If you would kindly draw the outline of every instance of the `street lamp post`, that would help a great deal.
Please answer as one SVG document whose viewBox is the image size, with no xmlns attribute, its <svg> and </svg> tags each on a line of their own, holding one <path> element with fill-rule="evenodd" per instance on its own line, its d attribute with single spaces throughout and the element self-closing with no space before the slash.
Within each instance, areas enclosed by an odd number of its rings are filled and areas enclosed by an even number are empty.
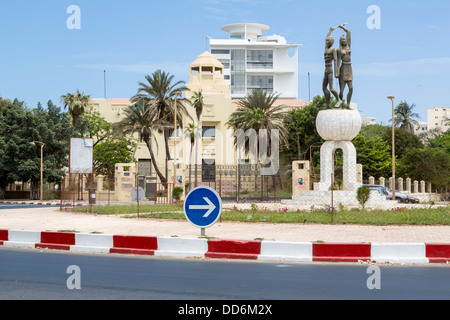
<svg viewBox="0 0 450 320">
<path fill-rule="evenodd" d="M 45 145 L 46 144 L 40 141 L 32 141 L 34 142 L 30 142 L 30 144 L 36 146 L 36 143 L 40 143 L 41 145 L 41 161 L 40 178 L 40 200 L 42 203 L 43 199 L 43 149 Z"/>
<path fill-rule="evenodd" d="M 392 102 L 392 175 L 393 179 L 392 190 L 392 200 L 396 199 L 395 193 L 396 187 L 395 182 L 396 184 L 395 167 L 395 132 L 394 127 L 395 129 L 394 112 L 394 96 L 388 96 L 387 98 L 391 100 Z"/>
</svg>

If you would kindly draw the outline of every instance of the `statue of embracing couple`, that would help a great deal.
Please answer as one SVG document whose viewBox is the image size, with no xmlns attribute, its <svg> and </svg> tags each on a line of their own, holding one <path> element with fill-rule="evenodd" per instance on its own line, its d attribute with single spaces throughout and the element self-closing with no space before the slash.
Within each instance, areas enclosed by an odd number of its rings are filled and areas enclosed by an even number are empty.
<svg viewBox="0 0 450 320">
<path fill-rule="evenodd" d="M 331 94 L 333 94 L 337 101 L 336 108 L 337 108 L 341 105 L 343 98 L 345 87 L 348 86 L 349 91 L 347 97 L 347 109 L 350 109 L 350 104 L 353 92 L 353 74 L 351 62 L 351 32 L 345 27 L 346 23 L 338 26 L 330 28 L 326 38 L 325 55 L 324 53 L 325 61 L 325 72 L 323 82 L 323 89 L 325 96 L 327 107 L 327 109 L 330 109 L 330 104 Z M 346 32 L 346 37 L 344 34 L 340 39 L 340 45 L 337 50 L 333 47 L 334 41 L 333 37 L 331 36 L 332 32 L 339 28 L 340 28 Z M 333 74 L 339 79 L 340 93 L 338 94 L 337 90 L 333 88 Z"/>
</svg>

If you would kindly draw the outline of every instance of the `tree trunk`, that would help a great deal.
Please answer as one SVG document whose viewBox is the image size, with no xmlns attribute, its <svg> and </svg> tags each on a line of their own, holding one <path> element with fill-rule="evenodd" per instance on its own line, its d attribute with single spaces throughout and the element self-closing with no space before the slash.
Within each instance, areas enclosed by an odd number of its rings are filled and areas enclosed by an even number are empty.
<svg viewBox="0 0 450 320">
<path fill-rule="evenodd" d="M 195 187 L 197 187 L 198 181 L 198 176 L 197 178 L 198 172 L 198 144 L 200 139 L 199 138 L 199 132 L 201 124 L 200 119 L 198 120 L 197 131 L 195 140 Z"/>
<path fill-rule="evenodd" d="M 38 182 L 34 182 L 32 181 L 30 185 L 30 200 L 39 200 L 40 198 L 40 193 L 39 195 L 40 189 L 40 183 Z"/>
<path fill-rule="evenodd" d="M 192 155 L 193 147 L 194 147 L 192 143 L 191 144 L 190 154 L 189 163 L 189 191 L 190 191 L 192 187 L 191 182 L 191 171 Z"/>
<path fill-rule="evenodd" d="M 0 199 L 5 199 L 6 187 L 4 186 L 0 186 Z"/>
<path fill-rule="evenodd" d="M 149 139 L 145 139 L 145 142 L 147 146 L 150 153 L 151 159 L 153 166 L 154 167 L 157 174 L 160 179 L 161 183 L 165 184 L 165 185 L 167 189 L 167 180 L 164 176 L 160 171 L 157 165 L 155 157 L 152 149 L 151 144 Z"/>
<path fill-rule="evenodd" d="M 272 177 L 274 192 L 278 192 L 282 190 L 282 181 L 280 171 L 279 171 L 274 175 Z"/>
<path fill-rule="evenodd" d="M 169 131 L 168 129 L 164 129 L 164 139 L 165 143 L 166 157 L 168 160 L 172 160 L 171 153 L 170 155 L 169 140 Z"/>
</svg>

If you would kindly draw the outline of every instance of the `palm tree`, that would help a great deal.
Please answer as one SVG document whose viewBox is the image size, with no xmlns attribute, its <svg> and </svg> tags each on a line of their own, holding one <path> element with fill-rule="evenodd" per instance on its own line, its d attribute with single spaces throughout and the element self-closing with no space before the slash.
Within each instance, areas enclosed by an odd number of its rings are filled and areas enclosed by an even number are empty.
<svg viewBox="0 0 450 320">
<path fill-rule="evenodd" d="M 255 89 L 247 95 L 245 99 L 238 101 L 238 106 L 236 111 L 232 113 L 228 122 L 227 125 L 234 129 L 241 129 L 245 131 L 251 129 L 258 131 L 262 129 L 266 129 L 270 139 L 270 132 L 272 129 L 279 130 L 280 142 L 287 143 L 288 132 L 284 123 L 285 119 L 288 114 L 284 105 L 275 105 L 276 100 L 279 98 L 279 95 L 260 89 Z"/>
<path fill-rule="evenodd" d="M 154 153 L 152 143 L 152 137 L 156 144 L 157 142 L 153 133 L 159 130 L 163 130 L 172 126 L 169 122 L 163 120 L 159 120 L 155 109 L 152 109 L 150 105 L 143 99 L 138 101 L 124 110 L 124 118 L 119 122 L 114 125 L 115 132 L 119 134 L 126 135 L 137 133 L 139 133 L 141 142 L 143 141 L 146 145 L 149 151 L 154 169 L 163 184 L 167 183 L 167 178 L 161 172 L 158 167 Z"/>
<path fill-rule="evenodd" d="M 145 76 L 147 83 L 139 82 L 138 83 L 140 87 L 138 90 L 136 95 L 132 97 L 131 101 L 134 102 L 144 100 L 148 107 L 147 112 L 154 114 L 156 120 L 168 123 L 173 123 L 175 110 L 174 98 L 182 95 L 184 91 L 188 90 L 184 85 L 184 81 L 179 81 L 173 84 L 172 83 L 174 76 L 161 70 L 157 70 L 150 75 Z M 167 178 L 167 161 L 171 159 L 169 147 L 169 133 L 170 127 L 165 126 L 158 129 L 158 131 L 163 132 L 165 144 L 166 176 Z M 189 118 L 191 117 L 182 103 L 186 99 L 177 99 L 177 126 L 182 127 L 183 115 L 187 115 Z"/>
<path fill-rule="evenodd" d="M 195 141 L 195 125 L 194 123 L 190 123 L 186 126 L 185 131 L 186 135 L 188 136 L 190 140 L 190 144 L 191 148 L 190 148 L 189 167 L 189 188 L 191 188 L 191 169 L 192 157 L 192 153 Z"/>
<path fill-rule="evenodd" d="M 195 109 L 198 122 L 197 125 L 197 131 L 196 135 L 197 139 L 199 139 L 200 139 L 200 133 L 199 131 L 202 126 L 201 123 L 201 117 L 203 110 L 204 104 L 202 90 L 201 90 L 197 92 L 194 92 L 192 97 L 193 101 L 192 100 L 192 105 Z M 198 140 L 197 141 L 197 142 L 195 146 L 195 187 L 197 187 L 198 159 Z"/>
<path fill-rule="evenodd" d="M 270 152 L 271 148 L 271 130 L 278 130 L 280 142 L 287 145 L 288 143 L 288 132 L 285 126 L 285 120 L 288 114 L 284 105 L 274 105 L 279 96 L 274 93 L 269 93 L 265 90 L 259 89 L 255 89 L 247 95 L 245 99 L 238 101 L 238 105 L 236 111 L 232 113 L 228 122 L 227 125 L 235 130 L 240 129 L 246 131 L 253 128 L 258 133 L 261 129 L 266 129 L 268 135 L 267 152 Z M 281 187 L 281 182 L 278 171 L 277 178 L 277 184 Z M 274 185 L 275 183 L 275 175 L 274 178 Z"/>
<path fill-rule="evenodd" d="M 394 110 L 394 120 L 395 126 L 399 126 L 400 129 L 414 133 L 414 127 L 418 124 L 418 120 L 420 120 L 420 117 L 418 113 L 414 113 L 413 110 L 415 108 L 415 104 L 409 105 L 406 101 L 402 101 Z M 392 121 L 392 119 L 389 120 Z"/>
<path fill-rule="evenodd" d="M 72 126 L 75 127 L 77 123 L 79 118 L 85 111 L 89 103 L 90 95 L 86 95 L 78 90 L 75 94 L 68 93 L 61 96 L 61 100 L 66 110 L 67 107 L 72 118 Z"/>
</svg>

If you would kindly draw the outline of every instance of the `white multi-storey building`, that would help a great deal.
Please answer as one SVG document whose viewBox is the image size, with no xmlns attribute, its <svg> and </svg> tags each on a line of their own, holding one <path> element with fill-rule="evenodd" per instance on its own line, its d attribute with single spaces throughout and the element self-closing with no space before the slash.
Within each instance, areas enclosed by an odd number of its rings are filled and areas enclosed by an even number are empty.
<svg viewBox="0 0 450 320">
<path fill-rule="evenodd" d="M 428 108 L 427 112 L 428 128 L 429 131 L 436 130 L 436 129 L 441 132 L 445 132 L 450 129 L 450 108 L 439 107 L 436 107 L 432 108 Z"/>
<path fill-rule="evenodd" d="M 224 77 L 226 82 L 230 87 L 230 93 L 232 98 L 244 98 L 248 92 L 256 88 L 264 89 L 271 93 L 275 93 L 280 94 L 280 98 L 289 99 L 298 99 L 298 44 L 288 44 L 285 38 L 279 35 L 263 36 L 263 33 L 270 29 L 267 25 L 251 23 L 240 23 L 223 26 L 222 30 L 229 33 L 229 39 L 216 39 L 210 38 L 210 48 L 211 52 L 224 66 Z"/>
<path fill-rule="evenodd" d="M 417 122 L 414 126 L 414 132 L 416 135 L 423 134 L 428 132 L 428 123 L 426 122 Z"/>
</svg>

